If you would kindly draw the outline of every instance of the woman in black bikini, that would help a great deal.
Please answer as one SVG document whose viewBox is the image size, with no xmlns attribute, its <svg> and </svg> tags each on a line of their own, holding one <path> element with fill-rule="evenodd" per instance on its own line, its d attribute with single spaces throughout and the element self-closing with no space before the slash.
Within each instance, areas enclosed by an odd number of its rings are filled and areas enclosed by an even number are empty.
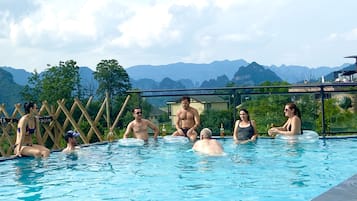
<svg viewBox="0 0 357 201">
<path fill-rule="evenodd" d="M 268 134 L 273 137 L 274 137 L 278 134 L 285 135 L 297 135 L 302 134 L 301 123 L 301 116 L 300 111 L 294 103 L 289 103 L 285 105 L 284 112 L 285 116 L 289 118 L 288 119 L 285 124 L 281 127 L 273 127 L 268 130 Z"/>
<path fill-rule="evenodd" d="M 235 142 L 241 144 L 246 143 L 251 141 L 255 141 L 258 135 L 256 127 L 256 124 L 254 120 L 250 120 L 249 114 L 247 110 L 245 109 L 241 109 L 239 112 L 239 116 L 240 118 L 235 123 L 233 135 L 233 138 Z"/>
<path fill-rule="evenodd" d="M 28 103 L 25 103 L 24 107 L 25 111 L 25 115 L 21 117 L 18 123 L 16 142 L 15 144 L 14 153 L 15 155 L 20 157 L 23 156 L 44 157 L 48 157 L 50 153 L 50 150 L 45 147 L 41 145 L 33 144 L 32 141 L 32 134 L 34 134 L 36 129 L 36 119 L 35 115 L 37 114 L 37 105 L 32 102 Z"/>
</svg>

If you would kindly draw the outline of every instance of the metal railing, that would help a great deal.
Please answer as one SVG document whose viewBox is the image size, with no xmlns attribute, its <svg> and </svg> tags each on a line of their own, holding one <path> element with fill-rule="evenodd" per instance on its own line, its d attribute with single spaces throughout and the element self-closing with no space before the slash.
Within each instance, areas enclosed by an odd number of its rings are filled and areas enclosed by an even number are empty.
<svg viewBox="0 0 357 201">
<path fill-rule="evenodd" d="M 227 111 L 230 111 L 229 123 L 225 123 L 230 130 L 237 118 L 237 109 L 242 107 L 249 109 L 250 115 L 257 121 L 259 133 L 265 133 L 271 123 L 279 124 L 286 120 L 283 115 L 282 109 L 287 102 L 295 102 L 300 108 L 302 115 L 303 129 L 316 130 L 321 136 L 344 134 L 357 134 L 357 127 L 355 126 L 357 120 L 354 116 L 357 111 L 357 83 L 322 83 L 316 84 L 283 85 L 279 86 L 251 86 L 233 87 L 211 88 L 177 89 L 149 90 L 132 90 L 127 92 L 138 96 L 140 103 L 147 102 L 161 102 L 161 104 L 156 103 L 155 107 L 159 107 L 166 108 L 168 116 L 172 116 L 169 102 L 177 102 L 183 95 L 193 97 L 214 96 L 222 98 L 228 104 Z M 208 113 L 210 108 L 205 107 L 203 113 Z M 268 103 L 266 107 L 263 104 Z"/>
</svg>

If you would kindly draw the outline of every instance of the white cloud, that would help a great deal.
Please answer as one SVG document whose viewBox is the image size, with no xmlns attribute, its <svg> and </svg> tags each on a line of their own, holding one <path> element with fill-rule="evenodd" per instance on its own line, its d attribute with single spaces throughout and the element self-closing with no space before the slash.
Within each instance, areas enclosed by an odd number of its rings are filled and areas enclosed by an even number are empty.
<svg viewBox="0 0 357 201">
<path fill-rule="evenodd" d="M 350 32 L 349 32 L 345 34 L 344 35 L 346 40 L 351 41 L 357 41 L 357 28 L 352 29 Z"/>
<path fill-rule="evenodd" d="M 124 67 L 140 64 L 164 64 L 183 61 L 196 63 L 201 62 L 208 63 L 218 59 L 245 59 L 249 61 L 256 61 L 266 65 L 294 62 L 294 64 L 317 66 L 322 65 L 337 65 L 344 62 L 343 55 L 355 54 L 355 48 L 353 42 L 357 40 L 357 30 L 354 20 L 354 12 L 357 2 L 346 0 L 339 2 L 317 0 L 313 1 L 303 0 L 299 1 L 287 0 L 165 0 L 134 0 L 130 1 L 122 0 L 79 0 L 67 2 L 60 0 L 28 0 L 20 1 L 2 0 L 0 4 L 0 65 L 23 66 L 29 66 L 30 72 L 35 67 L 58 63 L 60 60 L 73 59 L 77 60 L 79 65 L 86 65 L 93 68 L 102 59 L 116 58 Z"/>
<path fill-rule="evenodd" d="M 332 41 L 340 40 L 349 41 L 356 41 L 357 39 L 357 28 L 354 28 L 346 32 L 334 33 L 329 34 L 326 38 L 327 40 Z"/>
<path fill-rule="evenodd" d="M 97 7 L 91 6 L 90 2 L 82 4 L 75 4 L 71 7 L 59 2 L 54 1 L 51 5 L 44 2 L 40 2 L 40 8 L 36 11 L 18 21 L 11 23 L 10 28 L 10 39 L 15 45 L 22 46 L 43 48 L 47 49 L 58 48 L 63 48 L 63 47 L 71 49 L 70 46 L 79 44 L 84 45 L 82 41 L 96 40 L 96 27 L 93 15 L 100 10 L 101 6 L 97 4 Z"/>
<path fill-rule="evenodd" d="M 167 37 L 172 38 L 177 37 L 178 33 L 174 31 L 170 32 L 168 28 L 172 16 L 168 11 L 167 6 L 155 5 L 154 7 L 146 8 L 137 11 L 134 16 L 130 18 L 126 21 L 118 25 L 118 29 L 121 35 L 117 38 L 113 40 L 113 43 L 123 47 L 138 46 L 142 48 L 148 47 L 161 40 L 165 35 L 168 31 Z"/>
</svg>

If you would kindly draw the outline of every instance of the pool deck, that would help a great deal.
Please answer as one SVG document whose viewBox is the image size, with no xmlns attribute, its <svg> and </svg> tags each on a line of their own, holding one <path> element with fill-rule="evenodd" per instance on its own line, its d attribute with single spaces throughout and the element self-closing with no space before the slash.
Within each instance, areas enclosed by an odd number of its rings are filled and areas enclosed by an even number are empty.
<svg viewBox="0 0 357 201">
<path fill-rule="evenodd" d="M 312 200 L 313 201 L 356 201 L 357 199 L 357 190 L 356 192 L 357 186 L 357 174 L 355 174 L 355 175 L 346 180 L 334 187 L 322 194 Z"/>
</svg>

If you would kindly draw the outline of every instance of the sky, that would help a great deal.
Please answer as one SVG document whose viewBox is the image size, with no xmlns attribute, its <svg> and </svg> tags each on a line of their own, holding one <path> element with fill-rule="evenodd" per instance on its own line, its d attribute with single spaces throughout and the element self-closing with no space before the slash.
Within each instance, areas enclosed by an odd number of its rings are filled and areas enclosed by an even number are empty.
<svg viewBox="0 0 357 201">
<path fill-rule="evenodd" d="M 357 1 L 353 0 L 165 0 L 77 0 L 73 1 L 53 0 L 0 0 L 0 66 L 10 66 L 15 68 L 41 72 L 50 66 L 58 65 L 60 61 L 75 60 L 79 66 L 87 66 L 94 70 L 99 62 L 104 59 L 115 59 L 125 68 L 137 65 L 162 65 L 179 62 L 194 63 L 209 63 L 219 60 L 232 60 L 243 59 L 249 62 L 256 62 L 263 65 L 298 65 L 312 67 L 328 66 L 332 67 L 355 61 L 343 57 L 357 54 Z"/>
</svg>

